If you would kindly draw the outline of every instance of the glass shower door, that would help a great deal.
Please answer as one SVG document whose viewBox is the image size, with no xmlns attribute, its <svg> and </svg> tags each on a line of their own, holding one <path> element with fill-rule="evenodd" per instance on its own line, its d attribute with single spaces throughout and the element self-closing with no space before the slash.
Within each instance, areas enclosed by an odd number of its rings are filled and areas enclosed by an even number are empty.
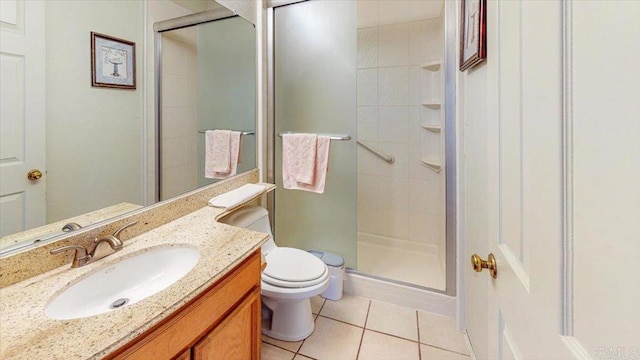
<svg viewBox="0 0 640 360">
<path fill-rule="evenodd" d="M 316 249 L 337 253 L 345 258 L 346 266 L 356 268 L 357 199 L 356 106 L 356 1 L 331 1 L 310 1 L 276 8 L 274 12 L 275 144 L 275 176 L 277 187 L 275 201 L 275 239 L 279 246 L 288 246 L 304 249 Z M 332 140 L 329 159 L 329 167 L 324 194 L 284 189 L 282 185 L 282 140 L 277 134 L 288 131 L 295 132 L 350 135 L 352 140 L 344 141 Z"/>
</svg>

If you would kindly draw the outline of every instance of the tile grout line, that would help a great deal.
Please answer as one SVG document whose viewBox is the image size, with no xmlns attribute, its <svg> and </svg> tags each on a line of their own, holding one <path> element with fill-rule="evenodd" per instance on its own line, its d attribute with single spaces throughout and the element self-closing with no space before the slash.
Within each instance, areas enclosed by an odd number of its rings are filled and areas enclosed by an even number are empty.
<svg viewBox="0 0 640 360">
<path fill-rule="evenodd" d="M 263 340 L 262 339 L 262 343 L 278 348 L 287 352 L 295 354 L 294 355 L 295 357 L 296 353 L 291 351 L 291 350 L 285 348 L 274 344 L 269 343 Z"/>
<path fill-rule="evenodd" d="M 322 318 L 338 322 L 347 325 L 359 328 L 380 334 L 415 343 L 419 343 L 419 340 L 414 340 L 393 334 L 388 333 L 374 329 L 366 328 L 366 324 L 368 319 L 370 304 L 369 306 L 367 314 L 365 321 L 365 324 L 361 326 L 338 319 L 333 318 L 325 315 L 317 315 Z M 431 346 L 433 345 L 428 345 Z M 449 351 L 451 350 L 446 350 Z"/>
<path fill-rule="evenodd" d="M 470 355 L 468 354 L 466 354 L 455 351 L 441 347 L 425 343 L 421 343 L 419 344 L 431 347 L 448 352 L 468 357 L 470 357 Z"/>
<path fill-rule="evenodd" d="M 421 346 L 420 348 L 421 342 L 419 324 L 419 314 L 417 309 L 416 311 L 416 321 L 418 340 L 418 350 L 419 360 L 422 360 L 421 353 Z"/>
<path fill-rule="evenodd" d="M 322 298 L 323 300 L 322 304 L 316 315 L 314 319 L 314 332 L 315 330 L 315 324 L 317 319 L 320 315 L 320 313 L 325 305 L 327 300 L 324 298 Z M 300 354 L 300 352 L 299 352 L 302 348 L 306 340 L 306 337 L 301 343 L 294 355 L 294 358 L 298 355 L 309 357 L 303 354 Z"/>
<path fill-rule="evenodd" d="M 363 328 L 363 326 L 361 326 L 341 320 L 332 318 L 325 315 L 318 315 L 318 317 L 321 317 L 330 320 L 342 323 L 348 325 L 360 328 Z"/>
<path fill-rule="evenodd" d="M 376 330 L 370 329 L 366 329 L 366 330 L 380 334 L 392 337 L 403 340 L 415 343 L 420 343 L 418 341 L 402 337 L 397 335 L 391 334 Z"/>
<path fill-rule="evenodd" d="M 356 360 L 359 358 L 360 351 L 361 349 L 364 336 L 366 330 L 366 326 L 368 319 L 368 318 L 370 311 L 372 301 L 370 299 L 369 301 L 369 306 L 368 304 L 367 314 L 365 318 L 365 321 L 362 328 L 362 333 L 358 349 L 356 357 Z"/>
</svg>

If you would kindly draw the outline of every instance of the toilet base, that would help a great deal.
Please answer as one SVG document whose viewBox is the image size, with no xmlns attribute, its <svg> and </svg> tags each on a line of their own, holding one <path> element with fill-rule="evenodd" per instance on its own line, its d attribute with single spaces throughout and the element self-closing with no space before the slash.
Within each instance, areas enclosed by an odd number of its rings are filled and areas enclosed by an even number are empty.
<svg viewBox="0 0 640 360">
<path fill-rule="evenodd" d="M 263 319 L 262 326 L 262 333 L 274 339 L 286 341 L 299 341 L 305 339 L 313 333 L 314 329 L 314 321 L 311 309 L 310 299 L 290 300 L 282 301 L 281 299 L 275 300 L 262 295 L 262 302 L 272 310 L 271 319 Z"/>
</svg>

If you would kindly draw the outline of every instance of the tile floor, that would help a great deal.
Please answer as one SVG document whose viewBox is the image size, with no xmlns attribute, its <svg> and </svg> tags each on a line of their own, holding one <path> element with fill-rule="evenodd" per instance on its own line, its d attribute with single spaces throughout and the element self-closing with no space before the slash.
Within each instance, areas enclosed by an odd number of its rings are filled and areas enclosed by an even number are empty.
<svg viewBox="0 0 640 360">
<path fill-rule="evenodd" d="M 385 359 L 394 360 L 408 359 L 425 360 L 470 360 L 469 352 L 461 332 L 457 331 L 455 320 L 429 313 L 392 304 L 349 295 L 345 295 L 340 301 L 326 300 L 318 296 L 312 298 L 312 310 L 315 316 L 316 326 L 313 334 L 307 339 L 297 342 L 286 342 L 272 339 L 263 335 L 262 360 L 299 360 L 303 359 L 352 360 L 360 359 L 365 360 Z"/>
</svg>

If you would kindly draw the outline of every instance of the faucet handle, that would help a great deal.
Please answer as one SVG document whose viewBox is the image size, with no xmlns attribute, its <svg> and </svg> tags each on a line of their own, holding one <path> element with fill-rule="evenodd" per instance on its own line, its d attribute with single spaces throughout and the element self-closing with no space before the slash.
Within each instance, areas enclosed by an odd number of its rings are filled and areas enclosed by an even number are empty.
<svg viewBox="0 0 640 360">
<path fill-rule="evenodd" d="M 53 248 L 50 252 L 52 255 L 60 253 L 64 251 L 71 250 L 75 250 L 74 258 L 72 264 L 72 268 L 80 267 L 86 264 L 90 260 L 92 256 L 89 254 L 87 254 L 87 250 L 85 247 L 78 245 L 69 245 L 58 248 L 54 249 Z"/>
<path fill-rule="evenodd" d="M 68 232 L 80 229 L 83 227 L 77 223 L 73 222 L 71 222 L 66 224 L 62 227 L 62 231 L 64 232 Z"/>
<path fill-rule="evenodd" d="M 118 237 L 122 231 L 126 230 L 126 229 L 135 225 L 139 222 L 138 221 L 134 221 L 134 222 L 124 225 L 118 229 L 113 233 L 113 237 Z"/>
</svg>

